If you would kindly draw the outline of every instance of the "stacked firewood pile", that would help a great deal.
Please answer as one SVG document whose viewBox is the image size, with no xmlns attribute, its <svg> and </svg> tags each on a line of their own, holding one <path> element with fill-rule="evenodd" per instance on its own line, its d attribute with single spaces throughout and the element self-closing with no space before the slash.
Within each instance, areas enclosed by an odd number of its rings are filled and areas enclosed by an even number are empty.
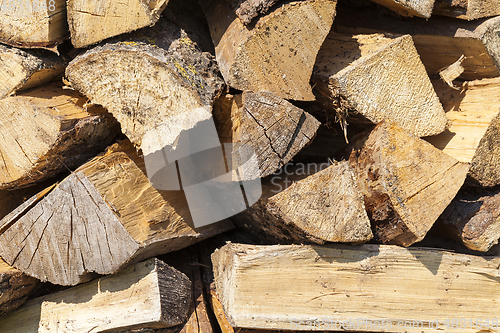
<svg viewBox="0 0 500 333">
<path fill-rule="evenodd" d="M 497 332 L 498 328 L 500 273 L 500 131 L 500 2 L 496 0 L 355 0 L 313 0 L 291 1 L 263 0 L 132 0 L 121 3 L 109 0 L 3 0 L 0 5 L 0 276 L 0 332 L 235 332 L 259 330 L 390 332 Z M 215 179 L 226 179 L 208 190 L 199 186 Z"/>
</svg>

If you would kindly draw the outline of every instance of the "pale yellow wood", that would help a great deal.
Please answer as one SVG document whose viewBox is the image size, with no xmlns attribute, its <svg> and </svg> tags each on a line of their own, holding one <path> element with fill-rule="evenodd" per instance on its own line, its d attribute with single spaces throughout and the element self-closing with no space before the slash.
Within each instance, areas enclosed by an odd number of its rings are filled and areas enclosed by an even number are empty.
<svg viewBox="0 0 500 333">
<path fill-rule="evenodd" d="M 108 38 L 133 31 L 147 26 L 151 26 L 155 24 L 159 18 L 161 13 L 168 3 L 168 0 L 128 0 L 123 2 L 119 2 L 110 0 L 69 0 L 67 7 L 69 28 L 71 33 L 71 40 L 73 45 L 77 48 L 88 46 Z"/>
<path fill-rule="evenodd" d="M 434 4 L 434 0 L 371 0 L 390 9 L 394 11 L 402 16 L 408 17 L 412 17 L 414 16 L 428 18 L 431 16 L 433 10 Z"/>
<path fill-rule="evenodd" d="M 348 331 L 367 332 L 498 332 L 498 295 L 500 291 L 498 268 L 500 264 L 499 258 L 486 258 L 429 249 L 407 248 L 392 246 L 366 245 L 361 247 L 333 246 L 256 246 L 230 243 L 214 253 L 212 257 L 217 291 L 229 323 L 234 327 L 268 329 L 316 331 L 344 331 L 340 325 L 345 321 L 354 323 Z M 456 317 L 459 326 L 450 326 Z M 466 318 L 469 326 L 465 327 Z"/>
<path fill-rule="evenodd" d="M 473 20 L 485 17 L 500 15 L 500 1 L 496 0 L 436 0 L 434 9 L 433 10 L 433 14 L 453 17 L 465 20 Z"/>
<path fill-rule="evenodd" d="M 186 319 L 191 297 L 191 284 L 188 278 L 182 273 L 156 259 L 151 259 L 130 267 L 113 276 L 100 278 L 86 284 L 32 300 L 10 315 L 0 319 L 0 326 L 5 333 L 12 332 L 36 333 L 41 332 L 86 332 L 123 331 L 137 327 L 148 328 L 156 328 L 169 327 L 180 324 Z"/>
</svg>

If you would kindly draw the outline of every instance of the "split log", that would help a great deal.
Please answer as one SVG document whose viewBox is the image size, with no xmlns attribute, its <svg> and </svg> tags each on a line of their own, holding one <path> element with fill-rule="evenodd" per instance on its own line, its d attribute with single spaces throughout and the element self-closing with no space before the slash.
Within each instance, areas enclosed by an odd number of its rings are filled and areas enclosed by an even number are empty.
<svg viewBox="0 0 500 333">
<path fill-rule="evenodd" d="M 446 112 L 447 117 L 450 121 L 450 126 L 444 133 L 435 136 L 425 139 L 444 152 L 462 162 L 471 163 L 469 177 L 482 186 L 492 187 L 500 184 L 500 148 L 498 136 L 500 124 L 500 102 L 497 97 L 500 93 L 500 79 L 496 78 L 466 82 L 457 90 L 452 89 L 440 82 L 435 80 L 434 85 Z"/>
<path fill-rule="evenodd" d="M 216 52 L 216 57 L 223 76 L 228 85 L 237 89 L 245 91 L 261 91 L 266 90 L 286 99 L 310 101 L 314 99 L 309 82 L 317 53 L 332 25 L 335 14 L 336 1 L 330 0 L 312 0 L 284 3 L 260 18 L 252 27 L 246 26 L 237 16 L 229 1 L 213 1 L 203 1 L 204 9 L 209 25 Z"/>
<path fill-rule="evenodd" d="M 0 45 L 0 58 L 2 62 L 2 66 L 0 69 L 0 98 L 6 97 L 18 90 L 31 88 L 45 84 L 51 81 L 63 73 L 66 63 L 63 59 L 47 51 L 37 51 L 39 50 L 26 51 L 7 46 Z"/>
<path fill-rule="evenodd" d="M 99 1 L 69 0 L 67 4 L 67 11 L 68 21 L 72 44 L 77 48 L 85 47 L 97 43 L 102 40 L 149 26 L 153 26 L 158 20 L 169 0 L 146 1 L 142 0 L 136 0 L 124 2 L 106 1 Z"/>
<path fill-rule="evenodd" d="M 8 263 L 24 272 L 41 280 L 63 285 L 74 285 L 89 279 L 89 273 L 108 274 L 115 273 L 127 264 L 160 254 L 184 248 L 206 237 L 228 230 L 227 221 L 194 230 L 185 197 L 179 191 L 171 193 L 168 201 L 152 187 L 148 179 L 131 159 L 116 144 L 104 155 L 98 157 L 82 166 L 36 202 L 28 201 L 3 219 L 0 223 L 0 254 Z"/>
<path fill-rule="evenodd" d="M 269 92 L 245 92 L 239 95 L 225 95 L 214 104 L 214 116 L 221 141 L 233 144 L 231 162 L 232 168 L 240 167 L 252 157 L 248 154 L 256 154 L 258 169 L 244 169 L 245 174 L 240 174 L 241 179 L 253 179 L 267 176 L 275 172 L 286 164 L 304 147 L 311 141 L 320 125 L 314 117 L 301 109 Z"/>
<path fill-rule="evenodd" d="M 358 187 L 364 196 L 365 205 L 372 224 L 375 239 L 381 243 L 408 246 L 423 239 L 434 223 L 458 192 L 465 180 L 469 167 L 467 163 L 462 163 L 433 147 L 432 145 L 391 123 L 382 122 L 367 136 L 361 136 L 357 141 L 352 143 L 349 157 L 349 162 L 357 174 L 357 181 Z"/>
<path fill-rule="evenodd" d="M 457 196 L 446 209 L 438 220 L 444 224 L 450 232 L 449 235 L 457 236 L 468 248 L 476 251 L 487 252 L 493 245 L 498 244 L 500 237 L 500 190 L 489 190 L 471 187 L 467 187 L 460 191 Z"/>
<path fill-rule="evenodd" d="M 488 258 L 428 249 L 413 248 L 409 249 L 394 246 L 366 245 L 359 247 L 337 246 L 256 246 L 229 243 L 212 255 L 217 293 L 221 301 L 228 321 L 233 327 L 281 330 L 382 332 L 435 332 L 439 330 L 446 332 L 458 331 L 468 333 L 484 330 L 497 330 L 498 324 L 496 318 L 499 309 L 496 302 L 500 287 L 497 281 L 500 258 Z M 452 318 L 473 318 L 466 322 L 454 323 Z"/>
<path fill-rule="evenodd" d="M 313 80 L 317 94 L 329 102 L 329 107 L 343 120 L 350 113 L 359 114 L 375 124 L 383 120 L 390 120 L 418 136 L 424 136 L 438 134 L 445 130 L 446 122 L 446 116 L 423 65 L 415 48 L 411 36 L 407 35 L 395 38 L 380 34 L 366 35 L 344 35 L 332 32 L 328 36 L 319 53 L 316 62 L 317 69 L 313 75 Z"/>
<path fill-rule="evenodd" d="M 11 0 L 3 0 L 0 4 L 0 42 L 12 46 L 24 48 L 45 48 L 57 52 L 56 46 L 69 37 L 68 27 L 66 17 L 66 0 L 52 0 L 48 1 L 34 0 L 27 1 Z"/>
<path fill-rule="evenodd" d="M 486 17 L 500 15 L 500 1 L 496 0 L 469 0 L 465 1 L 455 0 L 436 0 L 433 12 L 434 15 L 442 15 L 467 20 L 474 20 Z"/>
<path fill-rule="evenodd" d="M 337 242 L 362 243 L 370 240 L 373 236 L 363 201 L 363 197 L 357 187 L 354 172 L 347 162 L 342 162 L 328 167 L 294 183 L 294 181 L 305 177 L 309 173 L 304 165 L 291 172 L 285 167 L 285 174 L 272 176 L 264 187 L 263 196 L 259 201 L 247 210 L 239 214 L 233 219 L 234 223 L 257 235 L 261 239 L 276 239 L 282 242 L 305 242 L 322 244 L 326 242 Z M 319 167 L 313 163 L 314 168 Z"/>
<path fill-rule="evenodd" d="M 37 280 L 24 274 L 20 271 L 10 266 L 0 258 L 0 316 L 2 316 L 21 306 L 25 302 L 37 285 Z"/>
<path fill-rule="evenodd" d="M 500 17 L 470 21 L 465 21 L 444 17 L 434 16 L 427 20 L 419 18 L 401 20 L 384 14 L 374 8 L 353 8 L 344 4 L 339 4 L 335 24 L 336 31 L 348 34 L 365 34 L 385 32 L 411 35 L 423 63 L 430 76 L 437 76 L 440 70 L 454 63 L 464 55 L 465 59 L 462 64 L 464 71 L 460 77 L 464 80 L 473 80 L 500 76 L 500 50 L 498 46 L 500 42 L 500 38 L 497 33 L 500 28 Z"/>
<path fill-rule="evenodd" d="M 236 13 L 242 22 L 247 25 L 250 24 L 255 17 L 266 14 L 270 9 L 278 0 L 240 0 L 237 6 Z"/>
<path fill-rule="evenodd" d="M 150 328 L 172 327 L 180 324 L 186 319 L 191 299 L 191 282 L 184 274 L 158 260 L 153 258 L 130 267 L 113 276 L 100 278 L 89 283 L 32 300 L 13 313 L 0 319 L 0 323 L 3 332 L 46 332 L 59 331 L 86 332 L 117 331 L 139 327 Z"/>
<path fill-rule="evenodd" d="M 0 189 L 8 189 L 25 187 L 55 176 L 61 172 L 78 167 L 103 150 L 116 138 L 120 131 L 117 121 L 101 107 L 84 107 L 86 98 L 77 92 L 63 89 L 55 84 L 28 91 L 18 95 L 0 100 L 0 130 L 2 138 L 0 142 Z"/>
<path fill-rule="evenodd" d="M 77 57 L 67 66 L 66 75 L 73 87 L 87 96 L 94 103 L 104 106 L 120 123 L 124 133 L 146 156 L 167 146 L 172 146 L 181 132 L 193 128 L 200 122 L 211 119 L 212 102 L 221 92 L 224 85 L 215 61 L 210 54 L 201 52 L 193 41 L 196 36 L 192 38 L 186 31 L 161 18 L 155 26 L 115 41 L 96 47 Z"/>
<path fill-rule="evenodd" d="M 407 17 L 411 17 L 415 16 L 419 17 L 430 18 L 433 12 L 434 4 L 435 0 L 414 1 L 410 0 L 371 0 L 377 3 L 388 8 L 402 16 Z"/>
</svg>

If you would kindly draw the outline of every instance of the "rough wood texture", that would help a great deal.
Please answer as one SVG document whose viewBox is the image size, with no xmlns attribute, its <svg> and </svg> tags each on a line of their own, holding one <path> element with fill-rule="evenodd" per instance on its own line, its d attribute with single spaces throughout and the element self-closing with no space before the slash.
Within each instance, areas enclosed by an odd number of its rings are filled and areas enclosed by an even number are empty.
<svg viewBox="0 0 500 333">
<path fill-rule="evenodd" d="M 113 276 L 100 278 L 89 283 L 30 301 L 15 312 L 5 317 L 0 319 L 0 324 L 3 332 L 53 332 L 57 331 L 72 332 L 88 332 L 117 331 L 139 327 L 150 328 L 169 327 L 180 324 L 186 319 L 191 299 L 191 282 L 184 274 L 158 260 L 153 258 L 130 267 Z"/>
<path fill-rule="evenodd" d="M 267 176 L 275 172 L 290 161 L 297 153 L 311 141 L 320 125 L 319 121 L 303 110 L 269 92 L 245 92 L 239 95 L 224 95 L 214 106 L 214 114 L 221 142 L 233 143 L 231 162 L 233 168 L 241 166 L 255 153 L 257 158 L 258 169 L 250 169 L 246 168 L 238 175 L 243 179 L 253 179 Z"/>
<path fill-rule="evenodd" d="M 294 2 L 287 1 L 266 15 L 259 18 L 257 22 L 251 27 L 245 26 L 237 16 L 229 1 L 218 1 L 210 0 L 203 3 L 215 47 L 217 60 L 223 76 L 227 84 L 239 90 L 259 91 L 266 90 L 286 99 L 301 100 L 309 101 L 314 99 L 309 82 L 317 53 L 330 29 L 335 15 L 336 1 L 328 0 L 310 0 Z"/>
<path fill-rule="evenodd" d="M 390 9 L 402 16 L 409 17 L 415 16 L 420 17 L 429 18 L 433 12 L 434 0 L 375 0 L 371 0 Z"/>
<path fill-rule="evenodd" d="M 101 107 L 84 107 L 86 98 L 77 92 L 63 89 L 55 84 L 28 91 L 18 95 L 0 100 L 0 157 L 0 189 L 7 189 L 25 187 L 37 182 L 56 176 L 60 172 L 76 168 L 106 148 L 116 137 L 120 132 L 119 126 L 115 119 Z"/>
<path fill-rule="evenodd" d="M 433 137 L 426 138 L 426 140 L 444 152 L 462 162 L 471 163 L 469 176 L 483 186 L 495 186 L 500 184 L 500 151 L 498 135 L 498 130 L 500 122 L 500 102 L 497 97 L 500 93 L 500 78 L 495 78 L 464 82 L 458 90 L 451 89 L 439 81 L 433 81 L 434 85 L 446 112 L 450 124 L 447 130 L 441 134 Z"/>
<path fill-rule="evenodd" d="M 95 0 L 88 1 L 84 0 L 69 0 L 67 4 L 67 10 L 68 22 L 71 35 L 71 41 L 75 48 L 79 48 L 91 45 L 108 38 L 133 31 L 148 26 L 153 26 L 158 20 L 162 12 L 168 3 L 168 0 L 130 0 L 123 2 Z"/>
<path fill-rule="evenodd" d="M 37 285 L 37 280 L 24 274 L 20 271 L 10 266 L 0 258 L 0 316 L 2 316 L 22 305 L 27 299 Z"/>
<path fill-rule="evenodd" d="M 0 58 L 2 65 L 0 68 L 0 98 L 5 97 L 21 89 L 27 89 L 45 84 L 49 82 L 58 76 L 63 74 L 66 63 L 63 59 L 47 51 L 25 51 L 8 46 L 0 45 Z"/>
<path fill-rule="evenodd" d="M 293 170 L 291 178 L 284 175 L 270 177 L 270 183 L 265 185 L 264 194 L 260 200 L 246 211 L 239 214 L 233 219 L 236 224 L 245 228 L 264 239 L 270 237 L 285 242 L 310 242 L 322 244 L 328 242 L 362 243 L 370 240 L 373 236 L 361 193 L 358 191 L 354 172 L 347 162 L 343 162 L 331 166 L 294 183 L 294 176 L 298 178 L 306 176 L 306 170 Z"/>
<path fill-rule="evenodd" d="M 74 59 L 66 69 L 66 75 L 73 87 L 89 97 L 93 103 L 102 105 L 118 119 L 125 135 L 138 147 L 142 149 L 144 154 L 149 154 L 173 144 L 181 132 L 192 128 L 202 121 L 210 119 L 213 101 L 220 93 L 224 85 L 215 61 L 210 54 L 201 52 L 188 34 L 182 29 L 164 19 L 160 20 L 155 26 L 122 38 L 118 41 L 105 44 L 92 49 Z"/>
<path fill-rule="evenodd" d="M 361 247 L 333 246 L 256 246 L 230 243 L 212 255 L 217 292 L 229 323 L 235 327 L 279 330 L 383 332 L 451 332 L 458 331 L 466 333 L 498 330 L 491 321 L 498 313 L 497 298 L 500 286 L 497 282 L 500 258 L 487 258 L 419 248 L 408 249 L 394 246 L 365 245 Z M 465 323 L 452 326 L 452 318 L 472 318 L 465 327 Z"/>
<path fill-rule="evenodd" d="M 434 15 L 442 15 L 467 20 L 472 20 L 499 15 L 500 15 L 500 1 L 496 0 L 436 0 L 433 12 Z"/>
<path fill-rule="evenodd" d="M 349 162 L 357 174 L 358 187 L 364 196 L 365 205 L 371 221 L 376 240 L 388 244 L 408 246 L 423 239 L 426 234 L 440 215 L 456 195 L 464 182 L 469 168 L 468 164 L 462 163 L 440 151 L 428 143 L 404 130 L 392 123 L 382 122 L 366 137 L 361 137 L 351 145 L 352 150 L 349 157 Z"/>
<path fill-rule="evenodd" d="M 262 14 L 266 14 L 269 10 L 278 0 L 240 0 L 236 7 L 236 13 L 242 22 L 247 25 L 251 23 L 254 18 Z"/>
<path fill-rule="evenodd" d="M 170 194 L 168 201 L 153 188 L 145 175 L 128 156 L 115 146 L 105 155 L 96 158 L 78 169 L 37 202 L 27 202 L 0 221 L 0 254 L 8 263 L 41 280 L 63 285 L 74 285 L 89 279 L 88 273 L 108 274 L 115 273 L 126 264 L 159 254 L 181 249 L 202 239 L 228 229 L 224 222 L 195 230 L 191 227 L 192 223 L 185 199 L 179 191 Z"/>
<path fill-rule="evenodd" d="M 440 217 L 439 221 L 450 227 L 452 233 L 457 236 L 468 248 L 478 251 L 487 252 L 493 245 L 498 244 L 500 236 L 500 190 L 487 190 L 479 188 L 467 187 L 460 191 L 456 198 L 450 204 Z"/>
<path fill-rule="evenodd" d="M 69 37 L 68 27 L 66 19 L 66 1 L 62 0 L 40 1 L 36 0 L 22 1 L 15 1 L 3 0 L 0 4 L 0 42 L 8 45 L 25 48 L 47 48 L 56 51 L 55 47 Z"/>
<path fill-rule="evenodd" d="M 374 8 L 353 8 L 345 4 L 339 4 L 335 24 L 336 31 L 349 34 L 385 32 L 411 35 L 423 63 L 429 75 L 436 76 L 440 70 L 456 62 L 464 54 L 465 58 L 462 64 L 464 71 L 460 77 L 464 80 L 472 80 L 495 77 L 500 75 L 500 41 L 498 33 L 500 29 L 500 17 L 470 21 L 465 21 L 444 17 L 434 16 L 429 19 L 416 18 L 403 20 L 384 14 Z"/>
<path fill-rule="evenodd" d="M 418 136 L 424 136 L 438 134 L 445 130 L 446 122 L 446 116 L 413 44 L 411 36 L 407 35 L 401 37 L 393 38 L 381 34 L 365 35 L 344 35 L 332 32 L 328 36 L 319 53 L 316 62 L 317 69 L 312 76 L 318 96 L 330 102 L 329 106 L 342 120 L 350 113 L 359 114 L 375 124 L 383 120 L 389 120 L 394 122 Z"/>
</svg>

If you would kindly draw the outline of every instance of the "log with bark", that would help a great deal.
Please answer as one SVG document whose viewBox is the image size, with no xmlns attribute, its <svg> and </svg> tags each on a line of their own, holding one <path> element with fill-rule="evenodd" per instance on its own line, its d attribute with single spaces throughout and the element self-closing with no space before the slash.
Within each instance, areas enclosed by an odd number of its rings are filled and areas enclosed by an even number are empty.
<svg viewBox="0 0 500 333">
<path fill-rule="evenodd" d="M 32 300 L 19 309 L 7 316 L 0 319 L 0 324 L 3 332 L 46 332 L 61 331 L 82 332 L 121 331 L 138 327 L 149 328 L 171 327 L 183 323 L 187 317 L 191 299 L 191 283 L 187 276 L 157 259 L 153 258 L 130 267 L 113 276 L 103 277 L 82 285 Z"/>
<path fill-rule="evenodd" d="M 71 41 L 75 48 L 85 47 L 99 42 L 105 39 L 136 30 L 148 26 L 153 26 L 158 20 L 162 12 L 168 4 L 168 0 L 147 1 L 143 0 L 138 0 L 123 2 L 109 1 L 99 1 L 69 0 L 67 3 L 67 12 L 69 28 L 71 35 Z"/>
<path fill-rule="evenodd" d="M 91 277 L 88 273 L 109 274 L 115 273 L 126 265 L 140 260 L 186 247 L 202 239 L 231 228 L 231 224 L 227 221 L 194 230 L 186 200 L 181 191 L 173 191 L 164 197 L 152 187 L 144 173 L 118 145 L 114 145 L 107 153 L 96 158 L 82 166 L 43 196 L 39 196 L 34 200 L 29 200 L 12 212 L 0 222 L 0 254 L 9 264 L 38 279 L 62 285 L 74 285 L 87 280 Z"/>
<path fill-rule="evenodd" d="M 2 138 L 0 145 L 0 189 L 9 189 L 29 186 L 37 182 L 54 177 L 61 172 L 75 169 L 92 157 L 98 154 L 114 141 L 120 130 L 117 121 L 101 107 L 94 106 L 89 108 L 85 106 L 86 98 L 77 92 L 65 89 L 58 85 L 49 85 L 44 87 L 34 89 L 15 96 L 0 100 L 0 130 Z"/>
<path fill-rule="evenodd" d="M 357 185 L 363 195 L 366 208 L 371 221 L 375 239 L 385 244 L 392 244 L 404 246 L 409 246 L 423 239 L 438 218 L 455 196 L 464 182 L 469 168 L 468 164 L 462 163 L 440 151 L 425 141 L 392 123 L 383 122 L 378 125 L 368 134 L 362 135 L 354 142 L 350 146 L 346 155 L 357 176 Z"/>
<path fill-rule="evenodd" d="M 462 162 L 471 163 L 469 177 L 482 186 L 490 187 L 500 185 L 500 148 L 498 136 L 500 123 L 500 102 L 497 97 L 500 93 L 500 78 L 494 78 L 464 82 L 457 90 L 451 88 L 439 81 L 434 81 L 434 85 L 446 112 L 447 117 L 450 121 L 450 125 L 446 131 L 436 136 L 425 139 L 444 152 Z"/>
<path fill-rule="evenodd" d="M 323 170 L 317 170 L 318 164 L 300 165 L 291 171 L 287 165 L 281 173 L 270 177 L 264 184 L 263 195 L 259 201 L 247 210 L 237 215 L 233 220 L 238 225 L 253 233 L 257 238 L 271 242 L 275 240 L 288 243 L 295 242 L 317 243 L 321 244 L 328 242 L 363 243 L 369 241 L 373 236 L 363 200 L 356 181 L 356 175 L 347 162 L 342 162 L 329 166 L 325 163 Z"/>
<path fill-rule="evenodd" d="M 335 14 L 336 1 L 328 0 L 311 0 L 295 2 L 288 1 L 276 6 L 264 16 L 259 17 L 255 23 L 248 27 L 239 19 L 229 0 L 217 1 L 201 1 L 206 14 L 215 48 L 217 60 L 223 76 L 228 85 L 240 90 L 247 90 L 256 92 L 266 90 L 286 99 L 310 101 L 314 99 L 309 82 L 317 53 L 332 25 Z"/>
<path fill-rule="evenodd" d="M 429 19 L 414 18 L 402 20 L 380 12 L 373 8 L 354 8 L 345 4 L 339 4 L 335 24 L 335 30 L 342 33 L 352 34 L 388 32 L 398 34 L 410 34 L 413 38 L 415 45 L 425 67 L 430 76 L 436 76 L 440 70 L 452 64 L 464 55 L 465 59 L 462 64 L 464 71 L 460 77 L 464 80 L 472 80 L 495 77 L 500 75 L 500 54 L 499 43 L 500 17 L 470 21 L 463 21 L 444 17 L 434 16 Z"/>
<path fill-rule="evenodd" d="M 32 88 L 38 86 L 43 85 L 53 80 L 58 76 L 63 74 L 66 63 L 63 59 L 48 51 L 40 50 L 36 50 L 26 51 L 7 46 L 0 45 L 0 58 L 2 65 L 0 68 L 0 98 L 5 97 L 19 90 Z"/>
<path fill-rule="evenodd" d="M 436 0 L 433 10 L 433 15 L 441 15 L 448 16 L 465 20 L 474 20 L 482 18 L 500 15 L 500 1 L 496 0 L 469 0 L 465 1 L 457 0 Z"/>
<path fill-rule="evenodd" d="M 365 35 L 346 35 L 330 32 L 317 57 L 313 79 L 318 96 L 327 102 L 329 107 L 336 116 L 343 120 L 350 114 L 358 114 L 376 124 L 383 120 L 392 121 L 419 136 L 435 135 L 445 130 L 446 116 L 413 43 L 411 36 L 393 37 L 381 34 Z"/>
<path fill-rule="evenodd" d="M 45 48 L 57 52 L 57 46 L 69 37 L 68 25 L 66 18 L 66 0 L 51 0 L 47 1 L 35 0 L 26 1 L 8 0 L 3 0 L 0 4 L 0 43 L 23 48 Z"/>
<path fill-rule="evenodd" d="M 20 271 L 10 266 L 0 258 L 0 317 L 14 310 L 26 302 L 26 301 L 38 284 L 37 280 L 24 274 Z"/>
<path fill-rule="evenodd" d="M 407 248 L 379 245 L 365 245 L 361 247 L 333 246 L 306 246 L 294 245 L 256 246 L 229 243 L 212 255 L 217 293 L 223 306 L 225 314 L 230 324 L 235 327 L 280 330 L 383 332 L 435 332 L 439 330 L 452 332 L 452 318 L 474 318 L 468 326 L 460 326 L 460 332 L 468 333 L 477 332 L 488 326 L 497 330 L 491 318 L 496 318 L 498 311 L 496 301 L 500 286 L 497 282 L 500 262 L 498 257 L 480 257 L 422 248 Z"/>
</svg>

